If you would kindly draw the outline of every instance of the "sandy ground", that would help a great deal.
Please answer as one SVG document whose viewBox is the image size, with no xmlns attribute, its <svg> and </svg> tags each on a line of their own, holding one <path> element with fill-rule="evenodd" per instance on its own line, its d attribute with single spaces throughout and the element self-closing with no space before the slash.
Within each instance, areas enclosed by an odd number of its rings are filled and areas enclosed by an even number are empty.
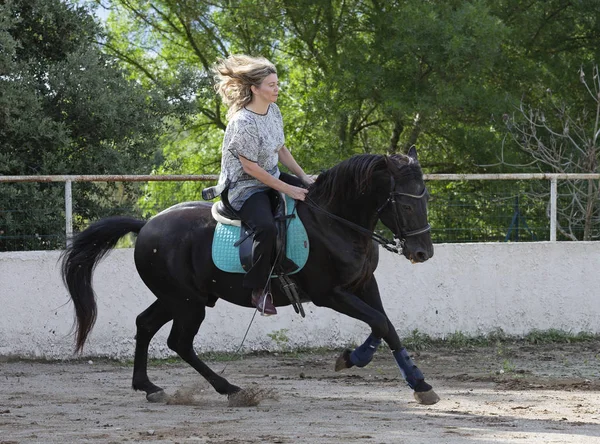
<svg viewBox="0 0 600 444">
<path fill-rule="evenodd" d="M 172 397 L 169 404 L 148 404 L 143 394 L 130 390 L 131 366 L 123 363 L 78 361 L 55 363 L 14 361 L 0 363 L 0 443 L 112 443 L 135 442 L 172 443 L 505 443 L 600 443 L 600 343 L 534 346 L 521 344 L 469 349 L 433 348 L 412 355 L 443 400 L 433 406 L 421 406 L 414 401 L 411 390 L 403 383 L 389 351 L 381 350 L 369 367 L 334 373 L 333 366 L 338 352 L 252 355 L 233 362 L 211 362 L 212 369 L 220 371 L 226 366 L 224 375 L 233 383 L 256 391 L 264 397 L 258 406 L 233 408 L 186 364 L 154 364 L 149 376 Z"/>
</svg>

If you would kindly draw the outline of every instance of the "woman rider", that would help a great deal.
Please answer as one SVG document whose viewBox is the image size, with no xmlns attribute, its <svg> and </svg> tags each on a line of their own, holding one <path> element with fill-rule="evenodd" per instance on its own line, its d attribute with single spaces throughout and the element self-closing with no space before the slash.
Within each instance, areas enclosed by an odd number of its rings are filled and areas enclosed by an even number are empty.
<svg viewBox="0 0 600 444">
<path fill-rule="evenodd" d="M 276 231 L 268 193 L 272 190 L 282 192 L 296 200 L 304 200 L 307 190 L 302 186 L 309 186 L 313 181 L 297 163 L 289 150 L 285 147 L 282 115 L 276 103 L 279 90 L 277 73 L 274 65 L 265 58 L 242 55 L 233 55 L 218 62 L 213 68 L 216 82 L 215 89 L 229 109 L 227 115 L 228 121 L 222 146 L 222 161 L 219 181 L 210 198 L 222 194 L 222 201 L 235 210 L 239 216 L 254 232 L 253 257 L 254 265 L 246 274 L 243 281 L 244 287 L 252 289 L 252 303 L 264 315 L 273 315 L 277 313 L 267 291 L 271 270 Z M 278 161 L 286 166 L 295 176 L 279 172 Z"/>
</svg>

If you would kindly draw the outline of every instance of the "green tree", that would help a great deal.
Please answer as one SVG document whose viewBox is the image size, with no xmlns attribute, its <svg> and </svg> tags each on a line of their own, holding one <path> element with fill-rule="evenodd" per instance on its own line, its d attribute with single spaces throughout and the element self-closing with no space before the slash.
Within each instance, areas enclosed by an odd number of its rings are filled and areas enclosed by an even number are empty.
<svg viewBox="0 0 600 444">
<path fill-rule="evenodd" d="M 417 1 L 319 2 L 310 0 L 306 2 L 287 2 L 286 16 L 296 31 L 290 43 L 290 50 L 297 60 L 317 60 L 318 68 L 303 67 L 319 87 L 314 89 L 318 108 L 329 116 L 327 124 L 336 128 L 334 132 L 342 149 L 337 155 L 344 157 L 357 151 L 378 152 L 405 152 L 413 143 L 421 146 L 421 159 L 430 169 L 449 172 L 472 165 L 471 153 L 465 148 L 477 140 L 495 138 L 489 131 L 490 116 L 498 109 L 500 91 L 489 86 L 495 67 L 502 61 L 502 43 L 507 29 L 491 12 L 484 1 L 462 2 L 427 2 Z M 304 3 L 312 3 L 317 9 L 315 15 L 306 14 Z M 336 19 L 319 21 L 316 17 L 330 15 Z M 326 3 L 334 10 L 327 13 Z M 448 150 L 453 155 L 444 156 Z"/>
<path fill-rule="evenodd" d="M 567 98 L 574 91 L 572 74 L 581 64 L 598 60 L 600 15 L 596 0 L 534 0 L 524 3 L 519 0 L 453 0 L 442 2 L 415 0 L 270 0 L 101 0 L 113 10 L 104 49 L 130 66 L 141 84 L 163 89 L 184 112 L 175 117 L 177 132 L 164 135 L 164 151 L 167 161 L 158 172 L 217 173 L 225 110 L 213 92 L 208 68 L 216 59 L 237 52 L 264 55 L 277 63 L 284 91 L 279 100 L 285 118 L 287 143 L 305 169 L 314 173 L 358 152 L 382 153 L 404 151 L 412 144 L 418 145 L 422 164 L 427 172 L 515 172 L 515 165 L 527 163 L 527 153 L 506 144 L 505 115 L 511 115 L 523 97 L 534 106 L 550 89 L 556 97 Z M 198 188 L 162 191 L 151 184 L 147 209 L 154 208 L 151 201 L 166 203 L 166 197 L 198 198 Z M 449 228 L 455 219 L 444 218 L 449 209 L 442 210 L 433 223 Z M 486 199 L 477 183 L 469 186 L 474 200 Z M 445 185 L 432 185 L 433 191 L 446 192 Z M 476 208 L 485 208 L 484 202 L 474 202 Z"/>
<path fill-rule="evenodd" d="M 148 173 L 161 158 L 157 138 L 162 130 L 166 105 L 159 97 L 126 78 L 127 74 L 115 62 L 114 58 L 103 53 L 95 42 L 102 37 L 101 30 L 84 8 L 67 4 L 59 0 L 9 0 L 0 4 L 0 175 L 81 174 L 121 174 Z M 62 187 L 50 184 L 0 184 L 0 249 L 62 248 L 65 236 L 56 235 L 64 231 L 64 200 Z M 108 214 L 115 205 L 120 213 L 133 211 L 135 196 L 130 186 L 121 187 L 76 183 L 74 195 L 75 221 L 80 223 Z"/>
<path fill-rule="evenodd" d="M 501 93 L 489 88 L 488 82 L 502 57 L 501 43 L 506 30 L 483 1 L 439 3 L 416 0 L 401 2 L 389 0 L 360 2 L 356 1 L 316 0 L 258 2 L 252 1 L 111 0 L 102 2 L 112 6 L 105 49 L 135 69 L 140 82 L 170 91 L 174 101 L 185 104 L 195 117 L 179 125 L 185 135 L 181 142 L 182 153 L 177 153 L 179 133 L 168 138 L 166 149 L 173 158 L 167 167 L 174 172 L 188 172 L 170 168 L 183 164 L 176 161 L 180 154 L 190 155 L 190 143 L 196 144 L 197 165 L 204 167 L 201 173 L 215 173 L 219 169 L 220 140 L 225 124 L 223 107 L 212 90 L 209 69 L 216 59 L 237 52 L 263 55 L 274 60 L 279 69 L 283 90 L 280 103 L 285 117 L 287 142 L 307 171 L 317 172 L 357 152 L 402 152 L 419 141 L 424 162 L 439 170 L 459 169 L 473 164 L 466 147 L 478 141 L 495 140 L 498 136 L 489 131 L 490 105 L 497 111 Z M 464 155 L 455 155 L 451 149 L 459 146 Z M 454 125 L 461 118 L 463 123 Z"/>
</svg>

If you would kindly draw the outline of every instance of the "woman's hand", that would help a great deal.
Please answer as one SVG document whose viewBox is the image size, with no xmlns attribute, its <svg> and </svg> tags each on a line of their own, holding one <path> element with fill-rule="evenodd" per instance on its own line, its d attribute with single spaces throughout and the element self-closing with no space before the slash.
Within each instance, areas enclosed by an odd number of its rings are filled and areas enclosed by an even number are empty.
<svg viewBox="0 0 600 444">
<path fill-rule="evenodd" d="M 284 193 L 290 197 L 296 200 L 304 201 L 305 197 L 308 192 L 308 190 L 303 188 L 290 185 L 283 190 Z"/>
<path fill-rule="evenodd" d="M 315 182 L 313 178 L 311 176 L 304 174 L 304 175 L 300 177 L 301 181 L 308 187 L 314 183 Z"/>
<path fill-rule="evenodd" d="M 278 151 L 279 160 L 282 164 L 286 166 L 289 170 L 301 180 L 305 186 L 309 186 L 314 182 L 313 178 L 307 175 L 303 170 L 297 163 L 293 157 L 290 151 L 284 146 Z"/>
<path fill-rule="evenodd" d="M 308 192 L 307 189 L 290 185 L 271 175 L 256 163 L 244 158 L 243 156 L 240 156 L 241 163 L 245 172 L 271 188 L 284 193 L 294 199 L 304 201 L 305 197 Z M 308 177 L 304 174 L 304 176 Z"/>
</svg>

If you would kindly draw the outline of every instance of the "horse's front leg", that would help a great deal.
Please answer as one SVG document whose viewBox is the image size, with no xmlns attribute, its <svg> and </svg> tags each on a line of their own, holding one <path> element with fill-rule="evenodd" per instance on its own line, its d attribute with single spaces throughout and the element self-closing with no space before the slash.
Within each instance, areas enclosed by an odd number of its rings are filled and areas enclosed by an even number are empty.
<svg viewBox="0 0 600 444">
<path fill-rule="evenodd" d="M 339 357 L 336 363 L 336 371 L 354 366 L 364 367 L 370 362 L 382 339 L 386 341 L 390 347 L 397 364 L 406 382 L 414 391 L 415 398 L 419 403 L 429 405 L 438 402 L 439 398 L 430 385 L 425 382 L 424 376 L 403 347 L 394 327 L 387 317 L 383 308 L 374 276 L 360 292 L 360 298 L 354 294 L 339 288 L 335 288 L 333 298 L 323 301 L 323 305 L 327 306 L 337 311 L 367 323 L 371 327 L 372 332 L 365 342 L 353 351 L 347 350 Z"/>
</svg>

